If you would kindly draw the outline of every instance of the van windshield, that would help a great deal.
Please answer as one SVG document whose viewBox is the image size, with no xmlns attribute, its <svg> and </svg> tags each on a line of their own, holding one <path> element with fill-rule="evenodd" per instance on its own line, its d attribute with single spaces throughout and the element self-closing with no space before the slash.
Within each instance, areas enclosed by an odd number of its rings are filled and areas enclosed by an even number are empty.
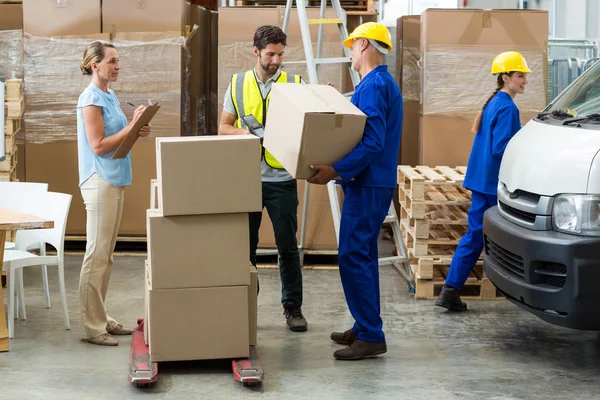
<svg viewBox="0 0 600 400">
<path fill-rule="evenodd" d="M 598 62 L 590 68 L 562 93 L 556 98 L 554 102 L 547 107 L 546 112 L 551 112 L 561 110 L 570 114 L 574 117 L 584 117 L 593 114 L 600 114 L 600 62 Z"/>
</svg>

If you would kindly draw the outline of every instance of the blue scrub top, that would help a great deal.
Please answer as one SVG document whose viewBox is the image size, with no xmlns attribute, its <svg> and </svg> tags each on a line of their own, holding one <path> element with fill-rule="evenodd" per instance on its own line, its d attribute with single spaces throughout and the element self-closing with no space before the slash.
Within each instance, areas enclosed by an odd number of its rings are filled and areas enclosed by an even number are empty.
<svg viewBox="0 0 600 400">
<path fill-rule="evenodd" d="M 521 128 L 519 111 L 510 95 L 500 90 L 490 101 L 483 112 L 480 129 L 475 137 L 470 156 L 467 172 L 463 186 L 467 189 L 490 195 L 497 195 L 498 175 L 503 154 L 509 141 Z"/>
<path fill-rule="evenodd" d="M 77 129 L 78 149 L 79 187 L 96 172 L 105 180 L 113 186 L 126 186 L 131 184 L 132 178 L 131 158 L 130 153 L 123 159 L 111 159 L 118 147 L 100 156 L 95 155 L 88 141 L 81 109 L 90 105 L 101 107 L 104 126 L 104 136 L 109 137 L 119 132 L 127 126 L 127 119 L 113 90 L 109 89 L 108 93 L 104 92 L 92 82 L 80 95 L 77 107 Z"/>
<path fill-rule="evenodd" d="M 351 102 L 361 110 L 367 117 L 366 123 L 362 140 L 352 151 L 337 163 L 332 166 L 343 180 L 342 184 L 358 185 L 364 187 L 397 188 L 397 163 L 402 130 L 403 108 L 401 92 L 395 80 L 389 73 L 386 65 L 381 65 L 369 72 L 356 87 Z"/>
</svg>

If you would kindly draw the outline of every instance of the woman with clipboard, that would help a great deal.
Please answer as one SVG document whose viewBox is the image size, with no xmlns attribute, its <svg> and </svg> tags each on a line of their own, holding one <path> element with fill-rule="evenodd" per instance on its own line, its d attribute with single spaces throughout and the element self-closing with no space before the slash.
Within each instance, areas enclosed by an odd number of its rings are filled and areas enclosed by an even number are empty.
<svg viewBox="0 0 600 400">
<path fill-rule="evenodd" d="M 112 159 L 112 155 L 132 130 L 144 112 L 145 106 L 136 107 L 132 121 L 128 124 L 127 119 L 114 92 L 109 88 L 109 84 L 117 80 L 120 68 L 117 51 L 111 43 L 103 41 L 94 41 L 85 48 L 81 68 L 82 74 L 91 76 L 91 83 L 80 96 L 77 107 L 79 185 L 87 211 L 86 232 L 87 244 L 80 277 L 79 297 L 82 327 L 80 340 L 94 344 L 109 346 L 119 345 L 113 335 L 130 335 L 133 331 L 125 328 L 107 314 L 105 308 L 105 301 L 113 263 L 113 254 L 122 214 L 124 201 L 124 187 L 131 184 L 132 176 L 130 154 L 123 158 Z M 149 135 L 152 129 L 149 124 L 140 129 L 138 134 L 145 137 Z"/>
</svg>

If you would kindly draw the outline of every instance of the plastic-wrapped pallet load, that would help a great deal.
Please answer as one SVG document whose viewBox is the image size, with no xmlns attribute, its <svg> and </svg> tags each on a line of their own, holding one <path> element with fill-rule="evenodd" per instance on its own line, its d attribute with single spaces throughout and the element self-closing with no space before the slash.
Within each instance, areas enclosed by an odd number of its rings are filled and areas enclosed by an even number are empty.
<svg viewBox="0 0 600 400">
<path fill-rule="evenodd" d="M 470 131 L 475 116 L 496 87 L 495 77 L 490 74 L 491 62 L 498 53 L 511 50 L 518 51 L 524 55 L 532 72 L 528 76 L 529 82 L 524 95 L 518 97 L 515 101 L 520 110 L 522 123 L 527 121 L 546 106 L 548 11 L 534 10 L 446 10 L 427 9 L 421 16 L 421 111 L 419 145 L 420 153 L 419 164 L 424 165 L 443 165 L 454 166 L 467 164 L 474 135 Z"/>
</svg>

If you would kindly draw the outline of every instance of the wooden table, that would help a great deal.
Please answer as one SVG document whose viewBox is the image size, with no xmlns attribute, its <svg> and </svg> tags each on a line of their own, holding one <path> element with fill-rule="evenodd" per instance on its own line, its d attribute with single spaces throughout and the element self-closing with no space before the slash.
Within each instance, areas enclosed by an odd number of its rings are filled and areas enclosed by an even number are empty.
<svg viewBox="0 0 600 400">
<path fill-rule="evenodd" d="M 16 230 L 54 228 L 54 222 L 52 221 L 3 208 L 0 208 L 0 268 L 2 267 L 4 258 L 4 250 L 6 234 L 7 231 Z M 7 324 L 5 313 L 2 285 L 0 285 L 0 352 L 4 352 L 9 351 L 9 344 Z"/>
</svg>

